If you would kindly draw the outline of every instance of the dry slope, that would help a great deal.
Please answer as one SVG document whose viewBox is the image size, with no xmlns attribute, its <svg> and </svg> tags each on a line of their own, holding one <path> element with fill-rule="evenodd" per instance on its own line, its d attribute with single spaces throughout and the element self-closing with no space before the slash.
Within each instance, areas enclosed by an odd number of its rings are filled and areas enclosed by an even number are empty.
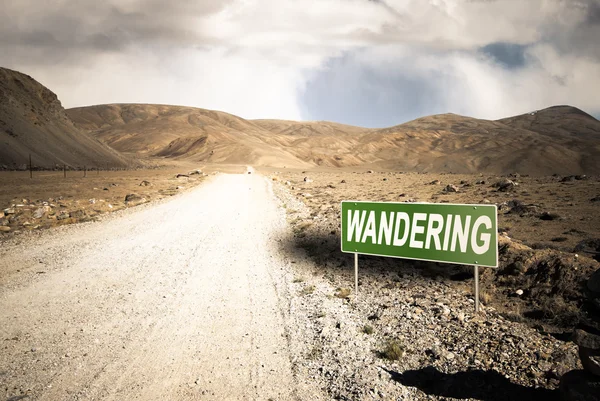
<svg viewBox="0 0 600 401">
<path fill-rule="evenodd" d="M 258 166 L 290 167 L 324 166 L 333 167 L 356 166 L 406 171 L 472 173 L 484 172 L 497 174 L 515 172 L 538 175 L 563 174 L 600 174 L 600 122 L 578 109 L 567 106 L 553 107 L 533 113 L 496 121 L 478 119 L 451 114 L 428 116 L 393 127 L 381 129 L 369 129 L 328 122 L 300 122 L 277 120 L 246 120 L 226 113 L 187 107 L 131 104 L 127 105 L 103 105 L 68 110 L 69 114 L 78 126 L 89 131 L 118 150 L 142 156 L 159 156 L 208 162 L 250 164 Z"/>
<path fill-rule="evenodd" d="M 186 107 L 161 105 L 113 104 L 70 109 L 68 113 L 78 126 L 89 131 L 112 147 L 122 152 L 134 154 L 141 157 L 165 157 L 179 159 L 183 158 L 196 161 L 233 164 L 246 164 L 297 167 L 308 167 L 308 163 L 301 161 L 278 143 L 268 141 L 268 132 L 250 121 L 222 112 Z"/>
<path fill-rule="evenodd" d="M 101 166 L 126 167 L 133 162 L 73 125 L 55 94 L 29 76 L 16 71 L 0 68 L 0 168 L 16 168 L 28 162 L 29 153 L 32 155 L 34 165 L 47 168 L 65 164 L 75 167 L 90 166 Z"/>
</svg>

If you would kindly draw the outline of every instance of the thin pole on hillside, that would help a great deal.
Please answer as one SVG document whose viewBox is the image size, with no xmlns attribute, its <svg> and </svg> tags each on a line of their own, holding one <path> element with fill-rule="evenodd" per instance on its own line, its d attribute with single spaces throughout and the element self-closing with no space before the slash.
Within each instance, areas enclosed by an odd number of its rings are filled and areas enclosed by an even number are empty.
<svg viewBox="0 0 600 401">
<path fill-rule="evenodd" d="M 67 176 L 66 171 L 66 164 L 63 164 L 63 173 L 65 180 Z"/>
<path fill-rule="evenodd" d="M 87 175 L 87 169 L 85 165 L 84 166 L 84 177 L 88 176 Z"/>
<path fill-rule="evenodd" d="M 29 155 L 29 164 L 30 180 L 32 177 L 32 158 L 30 153 Z"/>
</svg>

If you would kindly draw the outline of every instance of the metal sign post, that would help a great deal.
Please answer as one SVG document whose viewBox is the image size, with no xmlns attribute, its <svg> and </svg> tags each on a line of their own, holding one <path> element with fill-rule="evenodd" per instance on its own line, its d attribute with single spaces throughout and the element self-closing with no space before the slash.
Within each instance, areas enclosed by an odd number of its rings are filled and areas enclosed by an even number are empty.
<svg viewBox="0 0 600 401">
<path fill-rule="evenodd" d="M 354 253 L 354 257 L 355 273 L 355 300 L 358 296 L 358 253 Z"/>
<path fill-rule="evenodd" d="M 475 306 L 475 312 L 479 314 L 479 274 L 478 265 L 474 265 L 474 278 Z"/>
</svg>

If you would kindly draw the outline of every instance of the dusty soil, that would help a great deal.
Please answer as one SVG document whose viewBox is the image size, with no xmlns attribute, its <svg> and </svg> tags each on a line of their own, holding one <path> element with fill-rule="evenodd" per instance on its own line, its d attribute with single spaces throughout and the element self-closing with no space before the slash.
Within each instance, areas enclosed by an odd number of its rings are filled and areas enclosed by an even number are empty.
<svg viewBox="0 0 600 401">
<path fill-rule="evenodd" d="M 581 285 L 599 265 L 596 260 L 600 251 L 600 180 L 597 176 L 558 176 L 544 177 L 432 174 L 338 170 L 302 171 L 263 169 L 264 173 L 293 193 L 310 210 L 306 218 L 297 217 L 291 221 L 297 232 L 296 245 L 305 248 L 317 263 L 339 264 L 340 234 L 340 201 L 345 200 L 358 200 L 404 202 L 494 203 L 498 205 L 500 256 L 499 269 L 482 269 L 482 299 L 485 304 L 496 307 L 512 320 L 528 322 L 532 326 L 567 339 L 577 321 L 582 300 Z M 470 290 L 472 283 L 472 268 L 423 262 L 409 262 L 411 267 L 422 267 L 428 275 L 445 277 L 457 286 Z M 393 269 L 398 265 L 407 265 L 397 260 L 362 256 L 362 265 Z M 508 180 L 515 184 L 501 191 L 496 184 Z M 457 192 L 447 191 L 447 185 L 452 185 Z"/>
<path fill-rule="evenodd" d="M 4 243 L 0 253 L 0 375 L 2 399 L 18 399 L 22 396 L 45 400 L 118 399 L 319 399 L 319 390 L 293 371 L 294 350 L 289 323 L 289 298 L 285 282 L 290 263 L 278 248 L 278 241 L 285 229 L 285 214 L 277 205 L 268 181 L 256 175 L 216 175 L 202 186 L 165 202 L 154 203 L 106 217 L 102 221 L 79 224 L 46 231 L 37 237 L 19 236 Z"/>
<path fill-rule="evenodd" d="M 579 303 L 577 284 L 600 265 L 586 255 L 567 252 L 578 240 L 597 236 L 596 204 L 597 179 L 511 177 L 519 183 L 508 195 L 490 187 L 498 177 L 375 173 L 344 171 L 268 171 L 265 179 L 256 174 L 222 175 L 205 178 L 201 186 L 170 197 L 98 217 L 97 221 L 38 231 L 36 235 L 5 236 L 0 253 L 0 390 L 5 398 L 58 399 L 334 399 L 353 400 L 376 399 L 438 400 L 452 398 L 498 400 L 557 399 L 558 380 L 564 372 L 580 367 L 574 344 L 568 341 L 569 321 L 560 320 Z M 501 238 L 501 268 L 484 270 L 482 314 L 473 314 L 472 273 L 457 266 L 360 256 L 359 294 L 354 294 L 352 256 L 339 252 L 339 201 L 343 199 L 493 202 L 501 205 L 500 227 L 512 225 Z M 561 303 L 565 309 L 556 320 L 526 314 L 541 308 L 538 301 Z M 503 203 L 528 194 L 532 194 L 521 217 L 502 215 L 517 206 Z M 547 191 L 571 198 L 573 209 L 563 208 Z M 535 239 L 535 222 L 550 223 L 550 231 Z M 456 185 L 460 192 L 447 194 L 441 190 L 449 183 Z M 553 221 L 539 219 L 545 211 L 561 216 Z M 590 212 L 587 220 L 576 214 L 580 207 Z M 570 238 L 561 242 L 550 240 L 558 234 Z M 579 231 L 562 235 L 574 226 Z"/>
<path fill-rule="evenodd" d="M 5 227 L 5 231 L 0 232 L 0 242 L 15 233 L 26 232 L 80 222 L 94 220 L 102 215 L 162 198 L 169 197 L 198 185 L 205 179 L 206 174 L 203 170 L 198 174 L 189 174 L 199 169 L 188 166 L 150 170 L 98 171 L 68 171 L 65 179 L 62 171 L 34 171 L 31 179 L 28 172 L 0 171 L 0 226 Z M 126 196 L 132 194 L 138 195 L 126 202 Z M 178 178 L 178 174 L 186 175 Z"/>
</svg>

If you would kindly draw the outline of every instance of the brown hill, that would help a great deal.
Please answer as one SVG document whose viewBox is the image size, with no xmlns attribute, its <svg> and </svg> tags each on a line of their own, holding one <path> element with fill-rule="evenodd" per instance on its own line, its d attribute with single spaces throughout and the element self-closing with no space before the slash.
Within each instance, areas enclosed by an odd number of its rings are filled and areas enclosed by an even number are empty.
<svg viewBox="0 0 600 401">
<path fill-rule="evenodd" d="M 114 167 L 123 167 L 132 165 L 132 161 L 124 157 L 117 152 L 76 127 L 67 115 L 56 95 L 29 76 L 9 69 L 0 68 L 0 168 L 15 168 L 27 164 L 30 153 L 34 165 L 47 168 L 65 164 L 75 167 L 103 167 L 107 165 Z"/>
<path fill-rule="evenodd" d="M 342 167 L 355 166 L 411 171 L 474 173 L 480 172 L 499 173 L 517 172 L 536 175 L 560 174 L 600 174 L 600 122 L 576 108 L 565 106 L 553 107 L 530 114 L 494 121 L 478 119 L 451 114 L 429 116 L 386 129 L 369 129 L 328 122 L 301 122 L 278 120 L 246 120 L 226 113 L 195 108 L 174 106 L 118 104 L 86 107 L 68 110 L 68 114 L 79 127 L 86 129 L 111 146 L 122 152 L 131 152 L 141 156 L 158 156 L 209 162 L 295 167 L 320 166 Z"/>
<path fill-rule="evenodd" d="M 117 150 L 126 153 L 132 153 L 141 157 L 163 157 L 220 163 L 299 167 L 306 167 L 310 165 L 294 156 L 276 140 L 271 140 L 267 131 L 252 122 L 227 113 L 188 107 L 160 105 L 122 104 L 113 104 L 70 109 L 67 113 L 78 126 L 91 132 L 95 136 Z"/>
<path fill-rule="evenodd" d="M 381 130 L 362 138 L 366 146 L 380 145 L 375 154 L 389 167 L 421 171 L 484 172 L 496 173 L 519 172 L 528 174 L 545 175 L 554 173 L 571 174 L 600 174 L 600 122 L 578 109 L 567 106 L 559 106 L 510 118 L 494 121 L 484 120 L 450 114 L 438 115 L 421 118 L 401 125 Z"/>
</svg>

